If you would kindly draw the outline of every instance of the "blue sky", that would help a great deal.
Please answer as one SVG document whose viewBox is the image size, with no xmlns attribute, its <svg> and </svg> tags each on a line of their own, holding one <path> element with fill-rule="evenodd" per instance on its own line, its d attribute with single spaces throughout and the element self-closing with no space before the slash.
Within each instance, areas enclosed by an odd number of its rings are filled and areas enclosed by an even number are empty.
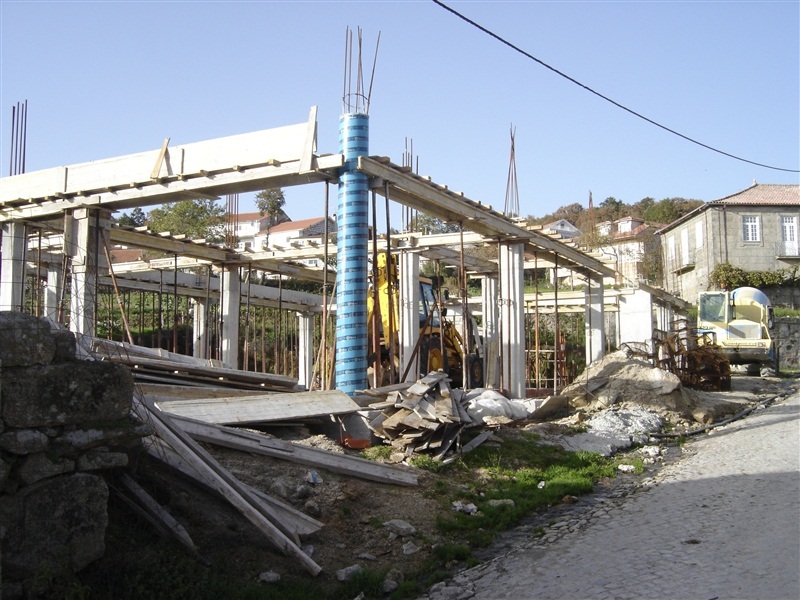
<svg viewBox="0 0 800 600">
<path fill-rule="evenodd" d="M 49 2 L 0 0 L 0 170 L 8 175 L 11 109 L 19 101 L 28 100 L 27 171 L 158 149 L 166 136 L 175 145 L 304 122 L 312 105 L 319 106 L 318 153 L 337 153 L 338 118 L 342 111 L 345 29 L 362 27 L 364 69 L 371 69 L 377 35 L 381 34 L 370 108 L 370 152 L 401 162 L 407 139 L 412 140 L 420 174 L 501 210 L 505 202 L 510 150 L 510 126 L 516 129 L 516 163 L 521 215 L 541 216 L 576 201 L 586 206 L 590 189 L 596 204 L 611 196 L 630 204 L 644 197 L 714 200 L 758 183 L 799 183 L 798 173 L 771 170 L 731 159 L 690 143 L 634 117 L 510 49 L 430 1 L 314 2 Z M 657 122 L 708 145 L 752 161 L 786 169 L 800 169 L 800 2 L 785 2 L 446 2 L 449 6 L 569 76 Z M 295 220 L 323 214 L 324 186 L 286 188 L 287 212 Z M 241 198 L 240 211 L 251 209 L 248 197 Z"/>
</svg>

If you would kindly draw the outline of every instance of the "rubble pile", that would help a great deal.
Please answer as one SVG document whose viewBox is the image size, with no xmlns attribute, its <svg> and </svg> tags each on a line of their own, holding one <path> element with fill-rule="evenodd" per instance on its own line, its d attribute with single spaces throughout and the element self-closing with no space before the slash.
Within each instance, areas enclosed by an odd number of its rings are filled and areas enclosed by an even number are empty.
<svg viewBox="0 0 800 600">
<path fill-rule="evenodd" d="M 395 448 L 409 455 L 416 451 L 431 450 L 435 458 L 441 459 L 451 447 L 465 427 L 473 423 L 463 403 L 464 391 L 450 388 L 446 374 L 442 372 L 433 372 L 406 389 L 390 390 L 385 394 L 386 400 L 369 404 L 368 425 L 375 435 L 388 441 Z"/>
<path fill-rule="evenodd" d="M 606 355 L 603 359 L 592 364 L 569 386 L 562 390 L 562 395 L 570 397 L 570 404 L 575 408 L 589 413 L 616 407 L 636 407 L 657 413 L 671 420 L 683 418 L 692 418 L 692 408 L 698 399 L 697 394 L 683 387 L 678 376 L 661 369 L 655 368 L 646 360 L 632 356 L 624 351 L 617 351 Z"/>
<path fill-rule="evenodd" d="M 481 388 L 467 391 L 450 387 L 447 375 L 440 371 L 430 374 L 413 384 L 403 384 L 369 390 L 369 394 L 382 396 L 382 401 L 368 403 L 367 410 L 362 412 L 372 432 L 407 456 L 417 452 L 428 451 L 436 460 L 442 460 L 451 449 L 464 452 L 465 448 L 458 447 L 459 435 L 467 427 L 496 427 L 523 420 L 545 418 L 567 408 L 566 397 L 554 396 L 542 399 L 509 399 L 496 390 Z"/>
</svg>

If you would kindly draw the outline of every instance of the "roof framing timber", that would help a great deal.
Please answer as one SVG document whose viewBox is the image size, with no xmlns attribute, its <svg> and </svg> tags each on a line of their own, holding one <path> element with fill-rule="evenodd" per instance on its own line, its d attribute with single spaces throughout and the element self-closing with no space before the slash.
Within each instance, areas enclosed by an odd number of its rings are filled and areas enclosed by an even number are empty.
<svg viewBox="0 0 800 600">
<path fill-rule="evenodd" d="M 488 206 L 465 197 L 462 193 L 455 193 L 445 186 L 436 184 L 427 179 L 411 173 L 410 169 L 391 163 L 388 158 L 358 157 L 358 169 L 376 180 L 373 187 L 382 196 L 388 192 L 390 199 L 425 213 L 452 223 L 460 223 L 464 228 L 494 240 L 507 243 L 520 242 L 526 244 L 526 250 L 548 252 L 559 256 L 567 267 L 569 262 L 576 267 L 583 268 L 603 276 L 613 277 L 613 269 L 578 249 L 553 238 L 540 231 L 523 228 L 510 219 Z"/>
<path fill-rule="evenodd" d="M 316 107 L 311 107 L 308 122 L 169 148 L 162 145 L 156 150 L 86 163 L 31 172 L 0 179 L 0 222 L 47 218 L 70 209 L 89 207 L 117 210 L 156 205 L 188 199 L 216 199 L 222 195 L 335 180 L 343 163 L 343 155 L 318 156 L 314 154 L 316 147 Z"/>
</svg>

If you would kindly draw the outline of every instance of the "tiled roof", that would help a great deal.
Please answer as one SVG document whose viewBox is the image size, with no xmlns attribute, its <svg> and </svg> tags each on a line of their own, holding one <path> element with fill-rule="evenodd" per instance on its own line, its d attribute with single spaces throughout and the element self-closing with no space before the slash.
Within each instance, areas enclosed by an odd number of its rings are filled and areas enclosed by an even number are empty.
<svg viewBox="0 0 800 600">
<path fill-rule="evenodd" d="M 699 213 L 713 207 L 719 207 L 727 205 L 750 206 L 800 206 L 800 184 L 755 184 L 741 191 L 726 197 L 706 203 L 691 211 L 682 217 L 665 226 L 655 233 L 660 234 L 665 233 L 676 226 L 690 219 Z"/>
<path fill-rule="evenodd" d="M 143 250 L 139 249 L 123 249 L 118 248 L 110 250 L 111 258 L 113 263 L 134 262 L 143 260 Z"/>
<path fill-rule="evenodd" d="M 273 226 L 269 228 L 269 233 L 276 233 L 284 231 L 300 231 L 324 220 L 324 217 L 316 217 L 318 218 L 313 218 L 296 221 L 286 221 Z"/>
<path fill-rule="evenodd" d="M 237 214 L 235 220 L 238 222 L 253 221 L 257 221 L 267 216 L 257 212 L 249 212 L 247 213 L 241 213 Z"/>
<path fill-rule="evenodd" d="M 711 205 L 731 204 L 742 205 L 800 205 L 800 185 L 794 184 L 754 184 L 754 185 L 739 192 L 721 199 L 710 202 Z"/>
</svg>

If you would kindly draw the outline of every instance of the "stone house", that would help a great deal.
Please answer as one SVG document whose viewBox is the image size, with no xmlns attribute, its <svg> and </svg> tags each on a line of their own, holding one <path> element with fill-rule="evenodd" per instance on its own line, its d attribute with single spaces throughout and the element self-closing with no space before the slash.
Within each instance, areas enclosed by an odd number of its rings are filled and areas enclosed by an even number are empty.
<svg viewBox="0 0 800 600">
<path fill-rule="evenodd" d="M 726 263 L 748 270 L 775 270 L 800 264 L 800 248 L 798 242 L 798 227 L 800 223 L 800 185 L 794 184 L 755 184 L 730 196 L 706 203 L 656 232 L 661 239 L 661 252 L 663 263 L 663 288 L 690 302 L 696 302 L 699 292 L 711 289 L 710 276 L 716 266 Z"/>
</svg>

